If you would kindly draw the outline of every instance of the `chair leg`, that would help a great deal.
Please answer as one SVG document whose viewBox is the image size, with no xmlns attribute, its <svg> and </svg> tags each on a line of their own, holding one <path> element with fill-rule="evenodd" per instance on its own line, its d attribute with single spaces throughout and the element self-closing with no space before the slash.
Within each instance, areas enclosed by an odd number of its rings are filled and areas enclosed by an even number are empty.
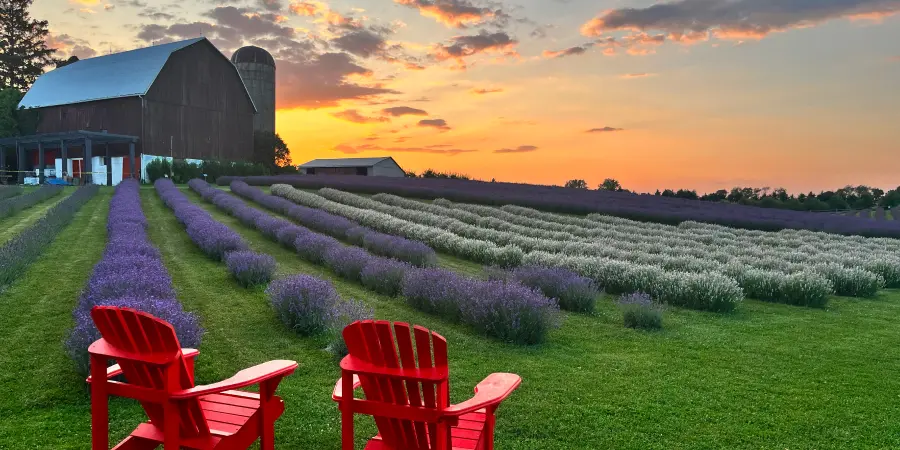
<svg viewBox="0 0 900 450">
<path fill-rule="evenodd" d="M 354 450 L 354 428 L 352 404 L 354 392 L 353 388 L 352 373 L 346 371 L 342 371 L 342 381 L 343 397 L 340 404 L 341 416 L 342 442 L 342 450 Z"/>
<path fill-rule="evenodd" d="M 106 381 L 106 358 L 95 355 L 91 355 L 91 374 L 92 378 L 91 389 L 91 418 L 92 450 L 109 450 L 108 424 L 108 399 Z"/>
<path fill-rule="evenodd" d="M 168 401 L 163 405 L 164 437 L 164 450 L 180 450 L 180 428 L 178 412 L 176 405 L 170 401 Z"/>
<path fill-rule="evenodd" d="M 260 446 L 260 450 L 274 450 L 274 427 L 275 417 L 269 412 L 270 408 L 270 404 L 274 399 L 274 392 L 279 380 L 279 379 L 262 382 L 260 386 L 260 412 L 259 410 Z"/>
</svg>

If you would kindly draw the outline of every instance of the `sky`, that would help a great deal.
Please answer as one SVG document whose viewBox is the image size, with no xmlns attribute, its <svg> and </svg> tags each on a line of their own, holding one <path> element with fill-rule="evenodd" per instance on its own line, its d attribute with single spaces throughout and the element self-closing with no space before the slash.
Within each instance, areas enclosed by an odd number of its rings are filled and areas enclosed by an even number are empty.
<svg viewBox="0 0 900 450">
<path fill-rule="evenodd" d="M 685 188 L 706 192 L 738 186 L 783 187 L 795 192 L 838 188 L 851 183 L 894 189 L 900 180 L 900 0 L 338 0 L 329 2 L 312 0 L 34 0 L 31 16 L 51 22 L 49 43 L 63 57 L 74 55 L 83 58 L 200 36 L 208 37 L 227 57 L 242 45 L 258 45 L 274 55 L 277 67 L 276 131 L 286 140 L 296 164 L 317 158 L 392 156 L 407 171 L 437 170 L 465 173 L 478 179 L 560 185 L 578 177 L 594 188 L 606 178 L 615 178 L 626 188 L 641 192 Z"/>
</svg>

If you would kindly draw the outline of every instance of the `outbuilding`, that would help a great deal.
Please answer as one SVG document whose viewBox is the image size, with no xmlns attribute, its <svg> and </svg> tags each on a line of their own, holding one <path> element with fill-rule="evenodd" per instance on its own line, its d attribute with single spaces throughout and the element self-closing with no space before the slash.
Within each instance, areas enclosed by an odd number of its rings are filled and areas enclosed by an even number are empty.
<svg viewBox="0 0 900 450">
<path fill-rule="evenodd" d="M 37 79 L 18 106 L 38 113 L 36 135 L 0 139 L 0 167 L 5 166 L 7 154 L 15 152 L 20 183 L 28 173 L 41 178 L 66 175 L 100 184 L 113 184 L 123 178 L 140 176 L 144 164 L 156 157 L 171 159 L 241 161 L 252 161 L 255 105 L 235 65 L 206 38 L 197 38 L 81 60 L 46 73 Z"/>
<path fill-rule="evenodd" d="M 299 170 L 301 174 L 313 175 L 351 175 L 397 177 L 405 177 L 405 172 L 392 157 L 375 157 L 373 158 L 350 158 L 328 159 L 315 159 L 299 166 Z"/>
</svg>

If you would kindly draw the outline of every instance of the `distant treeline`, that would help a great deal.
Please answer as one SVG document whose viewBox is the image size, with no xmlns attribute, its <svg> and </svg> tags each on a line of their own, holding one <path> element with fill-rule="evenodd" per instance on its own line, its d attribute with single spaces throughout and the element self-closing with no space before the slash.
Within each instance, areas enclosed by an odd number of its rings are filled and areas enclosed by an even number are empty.
<svg viewBox="0 0 900 450">
<path fill-rule="evenodd" d="M 714 202 L 725 202 L 753 206 L 804 211 L 821 211 L 859 209 L 868 209 L 878 207 L 889 209 L 900 204 L 900 187 L 888 191 L 863 185 L 848 186 L 835 190 L 794 194 L 783 188 L 772 189 L 768 187 L 757 188 L 753 187 L 734 187 L 730 191 L 723 189 L 710 193 L 699 195 L 696 190 L 680 189 L 676 191 L 671 189 L 657 190 L 653 195 L 657 196 Z M 628 192 L 616 179 L 607 179 L 596 189 L 609 191 Z M 590 189 L 584 180 L 574 179 L 568 181 L 564 187 L 576 189 Z"/>
<path fill-rule="evenodd" d="M 258 176 L 296 173 L 296 168 L 292 166 L 284 167 L 273 167 L 262 163 L 234 162 L 211 160 L 205 160 L 198 164 L 180 160 L 169 161 L 164 159 L 156 159 L 147 164 L 146 170 L 149 181 L 153 184 L 157 179 L 169 176 L 176 184 L 183 184 L 194 178 L 205 179 L 213 184 L 220 176 Z"/>
</svg>

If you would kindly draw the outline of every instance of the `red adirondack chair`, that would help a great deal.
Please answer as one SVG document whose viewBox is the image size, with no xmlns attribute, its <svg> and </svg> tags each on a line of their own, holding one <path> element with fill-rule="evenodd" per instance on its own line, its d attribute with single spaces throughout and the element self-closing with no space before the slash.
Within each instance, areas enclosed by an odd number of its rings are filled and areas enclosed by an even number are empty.
<svg viewBox="0 0 900 450">
<path fill-rule="evenodd" d="M 108 396 L 112 395 L 139 400 L 150 420 L 140 425 L 112 450 L 152 450 L 163 444 L 165 450 L 193 449 L 200 450 L 245 450 L 260 437 L 262 450 L 274 450 L 274 423 L 284 410 L 283 401 L 274 394 L 279 382 L 297 368 L 297 362 L 282 360 L 270 361 L 238 372 L 230 378 L 214 384 L 195 386 L 193 368 L 197 350 L 180 348 L 173 326 L 168 323 L 146 313 L 127 308 L 109 307 L 93 307 L 91 315 L 102 337 L 90 346 L 91 372 L 92 440 L 92 450 L 108 450 Z M 259 393 L 235 390 L 256 384 L 260 385 Z M 124 375 L 126 382 L 111 380 L 118 375 Z M 114 359 L 118 364 L 107 368 L 108 359 Z"/>
<path fill-rule="evenodd" d="M 449 395 L 447 344 L 445 338 L 420 326 L 413 327 L 416 341 L 412 342 L 410 324 L 368 320 L 355 322 L 344 329 L 343 335 L 350 354 L 341 361 L 342 376 L 336 385 L 332 397 L 339 405 L 342 415 L 342 450 L 354 449 L 354 412 L 373 416 L 380 433 L 368 442 L 365 450 L 459 450 L 466 449 L 493 450 L 495 413 L 500 403 L 520 385 L 522 379 L 516 374 L 494 373 L 478 384 L 473 398 L 462 403 L 450 406 Z M 355 399 L 353 393 L 361 385 L 365 399 Z"/>
</svg>

